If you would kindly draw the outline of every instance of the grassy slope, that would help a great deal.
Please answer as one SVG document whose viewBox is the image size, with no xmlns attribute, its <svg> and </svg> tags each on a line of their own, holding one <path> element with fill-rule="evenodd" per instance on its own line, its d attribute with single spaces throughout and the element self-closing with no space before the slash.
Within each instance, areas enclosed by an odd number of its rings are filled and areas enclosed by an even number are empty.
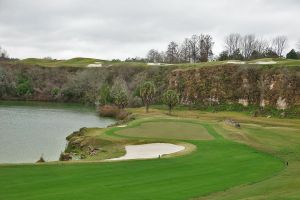
<svg viewBox="0 0 300 200">
<path fill-rule="evenodd" d="M 54 60 L 46 59 L 30 58 L 18 61 L 12 61 L 19 64 L 34 65 L 39 65 L 45 67 L 58 67 L 62 66 L 79 67 L 85 67 L 89 64 L 92 64 L 96 62 L 101 62 L 101 60 L 92 58 L 85 58 L 77 57 L 79 58 L 74 58 L 67 60 Z"/>
<path fill-rule="evenodd" d="M 300 190 L 299 192 L 300 184 L 300 133 L 299 120 L 296 125 L 287 120 L 283 120 L 280 124 L 264 123 L 263 120 L 258 124 L 244 124 L 244 129 L 241 131 L 235 131 L 228 127 L 221 125 L 217 128 L 224 136 L 224 137 L 244 143 L 254 147 L 257 149 L 265 151 L 275 155 L 283 159 L 289 163 L 288 167 L 281 173 L 277 176 L 259 183 L 251 185 L 235 187 L 227 191 L 214 194 L 208 197 L 211 199 L 233 200 L 238 199 L 246 199 L 250 197 L 254 200 L 259 200 L 266 199 L 270 200 L 285 199 L 300 199 Z"/>
<path fill-rule="evenodd" d="M 38 65 L 44 67 L 86 67 L 90 64 L 101 63 L 103 67 L 104 66 L 130 66 L 134 67 L 138 66 L 143 67 L 147 66 L 146 63 L 136 62 L 130 62 L 114 61 L 110 61 L 93 58 L 76 57 L 71 59 L 64 60 L 48 59 L 30 58 L 14 61 L 15 60 L 7 62 L 15 64 L 34 65 Z"/>
<path fill-rule="evenodd" d="M 193 153 L 183 156 L 165 159 L 160 159 L 111 163 L 99 163 L 56 165 L 2 166 L 0 172 L 0 199 L 112 199 L 186 199 L 203 195 L 207 195 L 213 192 L 220 191 L 242 184 L 253 183 L 260 181 L 268 177 L 281 170 L 283 166 L 281 161 L 267 154 L 261 153 L 245 145 L 240 144 L 224 139 L 214 127 L 219 128 L 214 120 L 209 120 L 210 122 L 199 120 L 208 133 L 216 138 L 212 140 L 191 141 L 198 148 Z M 112 128 L 103 137 L 107 139 L 118 133 L 119 128 Z M 160 116 L 156 121 L 161 122 L 161 117 L 165 118 L 160 111 L 156 111 L 147 115 Z M 138 120 L 134 125 L 127 128 L 138 127 Z M 185 116 L 187 113 L 181 111 L 180 115 Z M 143 123 L 146 119 L 138 119 Z M 157 126 L 154 125 L 153 130 L 157 130 Z M 116 141 L 122 138 L 115 137 Z M 183 124 L 188 127 L 188 122 Z M 136 110 L 136 114 L 142 111 Z M 94 132 L 95 136 L 101 137 Z M 193 113 L 199 117 L 198 113 Z M 179 118 L 178 120 L 187 121 Z"/>
<path fill-rule="evenodd" d="M 243 199 L 260 200 L 269 199 L 273 200 L 282 199 L 300 199 L 300 145 L 300 120 L 296 119 L 285 119 L 258 117 L 256 118 L 250 117 L 243 113 L 224 112 L 214 113 L 209 113 L 193 111 L 175 111 L 174 114 L 181 117 L 191 117 L 210 122 L 217 131 L 227 139 L 246 144 L 256 149 L 269 153 L 289 162 L 288 167 L 278 175 L 264 181 L 254 184 L 238 186 L 226 191 L 213 194 L 199 199 L 221 199 L 228 200 Z M 232 118 L 241 122 L 242 128 L 240 129 L 236 129 L 225 125 L 221 122 L 227 118 Z M 158 110 L 153 110 L 151 114 L 157 115 L 162 112 Z M 131 111 L 135 112 L 142 113 L 141 109 L 134 109 Z"/>
<path fill-rule="evenodd" d="M 52 60 L 48 59 L 30 58 L 25 59 L 17 61 L 9 61 L 9 62 L 21 64 L 32 65 L 39 65 L 45 67 L 59 67 L 63 66 L 68 67 L 85 67 L 90 64 L 97 62 L 101 62 L 103 66 L 119 66 L 146 67 L 148 64 L 141 62 L 133 62 L 115 61 L 111 61 L 103 60 L 92 58 L 86 58 L 78 57 L 66 60 Z M 262 59 L 253 60 L 245 62 L 246 66 L 251 66 L 258 65 L 254 62 L 263 61 L 276 61 L 276 64 L 265 64 L 260 66 L 271 67 L 300 67 L 300 60 L 285 59 L 279 58 L 275 59 L 269 58 L 264 58 Z M 211 61 L 213 62 L 195 63 L 184 63 L 168 65 L 165 65 L 165 67 L 170 66 L 176 66 L 179 68 L 195 68 L 209 66 L 215 66 L 227 64 L 227 61 Z"/>
</svg>

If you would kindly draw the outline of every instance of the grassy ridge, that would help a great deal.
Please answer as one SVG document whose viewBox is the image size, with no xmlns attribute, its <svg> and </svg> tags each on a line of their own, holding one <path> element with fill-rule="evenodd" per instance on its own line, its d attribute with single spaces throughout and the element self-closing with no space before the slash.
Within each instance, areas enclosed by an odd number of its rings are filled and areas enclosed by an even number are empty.
<svg viewBox="0 0 300 200">
<path fill-rule="evenodd" d="M 188 155 L 170 158 L 108 163 L 72 164 L 62 165 L 38 165 L 2 166 L 0 172 L 0 199 L 111 199 L 187 199 L 209 194 L 217 191 L 221 191 L 241 184 L 254 183 L 267 178 L 282 170 L 283 165 L 280 160 L 242 144 L 223 139 L 219 132 L 215 130 L 211 123 L 201 122 L 208 133 L 218 139 L 211 140 L 189 141 L 197 146 L 197 150 Z M 133 122 L 135 126 L 129 126 L 122 129 L 132 129 L 143 123 L 148 122 L 144 118 Z M 114 132 L 121 128 L 112 128 L 108 134 L 102 137 L 117 137 Z M 176 122 L 185 126 L 189 126 L 186 119 L 179 118 Z M 151 130 L 155 131 L 158 130 L 158 126 L 152 123 Z M 151 119 L 151 122 L 160 122 L 163 118 L 160 117 L 155 120 Z M 143 135 L 142 129 L 140 131 L 141 135 Z M 127 135 L 126 139 L 130 139 Z"/>
<path fill-rule="evenodd" d="M 112 61 L 93 58 L 75 57 L 77 58 L 73 58 L 65 60 L 50 59 L 30 58 L 25 59 L 16 61 L 9 61 L 9 62 L 17 64 L 33 65 L 37 65 L 45 67 L 63 67 L 61 66 L 68 67 L 87 67 L 87 65 L 96 63 L 102 63 L 103 66 L 130 66 L 134 67 L 138 66 L 143 67 L 147 66 L 147 63 L 143 62 L 134 62 L 116 61 Z M 264 58 L 260 59 L 248 61 L 244 61 L 244 65 L 249 67 L 254 66 L 262 66 L 271 68 L 274 67 L 300 67 L 300 60 L 287 59 L 281 58 Z M 179 68 L 195 68 L 211 66 L 216 66 L 225 65 L 230 61 L 210 61 L 212 62 L 194 63 L 184 63 L 161 65 L 166 67 L 169 66 L 175 66 Z M 273 61 L 277 62 L 273 64 L 258 64 L 255 62 L 269 62 Z M 238 63 L 242 61 L 236 60 L 234 61 Z M 237 65 L 243 65 L 242 63 Z"/>
<path fill-rule="evenodd" d="M 261 59 L 247 61 L 243 61 L 235 60 L 233 62 L 237 62 L 236 66 L 237 65 L 243 66 L 247 67 L 260 66 L 268 68 L 279 67 L 300 67 L 300 60 L 287 59 L 281 58 L 265 58 Z M 192 63 L 176 64 L 176 66 L 178 66 L 182 68 L 197 68 L 202 67 L 224 65 L 229 63 L 227 62 L 231 62 L 233 61 L 211 61 L 213 62 L 196 63 Z M 271 62 L 273 61 L 277 63 L 267 64 L 269 63 L 263 64 L 259 64 L 256 62 Z M 244 64 L 239 64 L 239 62 L 244 62 Z"/>
<path fill-rule="evenodd" d="M 12 61 L 18 64 L 33 65 L 37 65 L 45 67 L 59 67 L 63 66 L 68 67 L 66 66 L 73 67 L 85 67 L 90 64 L 92 64 L 96 62 L 100 62 L 103 61 L 98 59 L 92 58 L 84 58 L 79 57 L 70 59 L 66 60 L 44 59 L 33 58 L 29 58 L 17 61 Z"/>
</svg>

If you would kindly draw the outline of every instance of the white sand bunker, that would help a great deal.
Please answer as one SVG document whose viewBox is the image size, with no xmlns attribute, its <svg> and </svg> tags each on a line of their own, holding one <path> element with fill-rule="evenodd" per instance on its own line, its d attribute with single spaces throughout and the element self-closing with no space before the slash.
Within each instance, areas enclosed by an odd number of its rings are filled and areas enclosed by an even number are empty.
<svg viewBox="0 0 300 200">
<path fill-rule="evenodd" d="M 162 63 L 147 63 L 148 66 L 155 66 L 159 65 L 166 66 L 172 65 L 174 64 Z"/>
<path fill-rule="evenodd" d="M 95 63 L 87 65 L 87 67 L 102 67 L 102 63 L 100 62 L 95 62 Z"/>
<path fill-rule="evenodd" d="M 118 158 L 108 159 L 106 159 L 110 161 L 123 160 L 138 159 L 142 159 L 157 158 L 163 155 L 169 154 L 181 151 L 185 149 L 185 148 L 186 147 L 177 145 L 166 143 L 151 143 L 149 144 L 135 145 L 131 145 L 125 146 L 126 152 L 127 153 L 123 156 Z"/>
<path fill-rule="evenodd" d="M 120 128 L 127 127 L 127 125 L 125 124 L 123 125 L 119 125 L 116 127 L 122 127 Z"/>
<path fill-rule="evenodd" d="M 245 64 L 245 62 L 241 61 L 229 61 L 226 63 L 231 64 Z"/>
<path fill-rule="evenodd" d="M 266 65 L 271 64 L 275 64 L 278 62 L 274 61 L 258 61 L 260 62 L 252 63 L 250 64 L 257 64 Z"/>
</svg>

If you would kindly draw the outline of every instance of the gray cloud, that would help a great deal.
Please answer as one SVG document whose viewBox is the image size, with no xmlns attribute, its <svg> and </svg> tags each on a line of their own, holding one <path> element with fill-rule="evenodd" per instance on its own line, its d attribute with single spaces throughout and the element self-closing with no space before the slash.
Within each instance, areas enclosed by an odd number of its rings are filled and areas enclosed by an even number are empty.
<svg viewBox="0 0 300 200">
<path fill-rule="evenodd" d="M 212 34 L 216 43 L 214 50 L 216 54 L 222 49 L 224 36 L 232 32 L 247 33 L 254 33 L 260 36 L 271 37 L 280 34 L 288 35 L 290 48 L 294 47 L 296 42 L 300 37 L 300 22 L 299 17 L 300 1 L 294 0 L 254 0 L 250 1 L 232 0 L 131 0 L 112 0 L 108 1 L 102 0 L 38 0 L 0 0 L 0 44 L 7 49 L 11 56 L 23 58 L 28 57 L 42 57 L 49 56 L 59 58 L 66 58 L 78 56 L 96 57 L 109 59 L 114 58 L 122 58 L 138 56 L 144 56 L 150 48 L 164 49 L 169 41 L 174 40 L 179 42 L 193 34 L 207 33 Z"/>
</svg>

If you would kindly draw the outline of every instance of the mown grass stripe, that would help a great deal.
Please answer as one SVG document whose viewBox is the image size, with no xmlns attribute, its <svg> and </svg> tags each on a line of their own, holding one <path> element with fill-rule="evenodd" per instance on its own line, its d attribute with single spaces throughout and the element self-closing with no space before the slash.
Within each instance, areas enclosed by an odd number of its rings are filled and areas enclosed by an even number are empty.
<svg viewBox="0 0 300 200">
<path fill-rule="evenodd" d="M 224 139 L 223 136 L 222 136 L 219 134 L 217 132 L 211 125 L 207 124 L 202 124 L 202 126 L 206 128 L 208 132 L 209 133 L 216 139 Z"/>
</svg>

